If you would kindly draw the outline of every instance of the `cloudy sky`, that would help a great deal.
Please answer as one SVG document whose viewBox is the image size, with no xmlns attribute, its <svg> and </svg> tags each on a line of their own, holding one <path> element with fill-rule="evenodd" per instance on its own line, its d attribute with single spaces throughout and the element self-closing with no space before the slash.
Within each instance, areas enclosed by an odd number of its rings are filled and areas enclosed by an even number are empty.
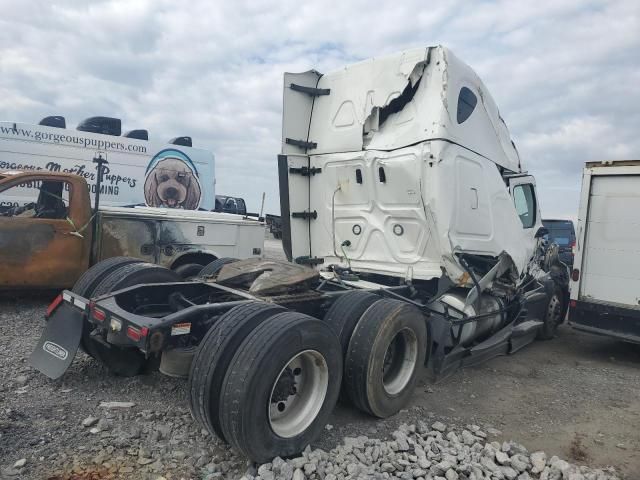
<svg viewBox="0 0 640 480">
<path fill-rule="evenodd" d="M 88 116 L 103 115 L 123 118 L 123 129 L 148 128 L 152 139 L 162 141 L 177 135 L 192 135 L 195 146 L 211 149 L 217 157 L 217 192 L 246 197 L 250 210 L 258 210 L 261 192 L 267 192 L 267 212 L 278 212 L 276 157 L 280 147 L 282 72 L 314 69 L 324 72 L 365 58 L 417 46 L 445 44 L 479 73 L 496 101 L 527 166 L 536 177 L 544 216 L 576 217 L 582 164 L 588 160 L 640 158 L 640 1 L 632 0 L 445 1 L 406 0 L 401 2 L 349 1 L 301 2 L 297 0 L 232 2 L 197 0 L 178 2 L 173 0 L 63 1 L 0 0 L 0 118 L 5 120 L 37 123 L 45 115 L 63 114 L 69 126 Z"/>
</svg>

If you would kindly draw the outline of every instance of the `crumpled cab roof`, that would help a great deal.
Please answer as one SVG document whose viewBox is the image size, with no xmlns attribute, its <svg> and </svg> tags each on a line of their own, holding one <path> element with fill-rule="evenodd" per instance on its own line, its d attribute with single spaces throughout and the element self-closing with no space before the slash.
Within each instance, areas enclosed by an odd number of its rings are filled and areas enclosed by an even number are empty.
<svg viewBox="0 0 640 480">
<path fill-rule="evenodd" d="M 324 75 L 314 70 L 298 74 L 285 73 L 282 154 L 306 153 L 310 155 L 374 150 L 388 151 L 430 140 L 443 139 L 460 145 L 482 155 L 509 171 L 522 172 L 523 167 L 515 145 L 491 95 L 475 72 L 444 46 L 416 48 L 387 56 L 372 58 Z M 312 89 L 313 94 L 304 97 L 295 91 L 296 85 Z"/>
</svg>

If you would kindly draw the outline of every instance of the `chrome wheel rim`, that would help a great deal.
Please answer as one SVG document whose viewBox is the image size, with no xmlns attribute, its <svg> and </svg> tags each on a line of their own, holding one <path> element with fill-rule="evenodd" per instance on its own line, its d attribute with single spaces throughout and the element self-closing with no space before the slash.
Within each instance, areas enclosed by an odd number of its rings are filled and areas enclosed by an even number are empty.
<svg viewBox="0 0 640 480">
<path fill-rule="evenodd" d="M 547 314 L 551 324 L 554 326 L 559 324 L 561 319 L 561 315 L 562 305 L 560 300 L 557 295 L 553 295 L 550 300 L 549 303 Z"/>
<path fill-rule="evenodd" d="M 389 344 L 385 353 L 382 376 L 384 389 L 390 395 L 397 395 L 407 386 L 411 379 L 416 367 L 416 363 L 418 356 L 418 343 L 416 335 L 414 331 L 406 328 L 398 332 Z"/>
<path fill-rule="evenodd" d="M 305 350 L 292 357 L 283 368 L 272 386 L 268 409 L 268 415 L 271 428 L 276 435 L 285 438 L 290 438 L 300 434 L 315 420 L 323 405 L 328 390 L 329 376 L 327 363 L 324 357 L 318 352 L 314 350 Z"/>
</svg>

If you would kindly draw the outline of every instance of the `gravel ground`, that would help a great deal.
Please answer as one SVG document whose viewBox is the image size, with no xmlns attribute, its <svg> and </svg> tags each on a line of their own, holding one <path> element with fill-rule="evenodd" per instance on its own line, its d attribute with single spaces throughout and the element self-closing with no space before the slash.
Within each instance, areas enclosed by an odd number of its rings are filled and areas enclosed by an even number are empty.
<svg viewBox="0 0 640 480">
<path fill-rule="evenodd" d="M 158 373 L 126 379 L 110 376 L 100 365 L 80 352 L 68 372 L 58 381 L 49 380 L 29 367 L 26 361 L 43 327 L 42 315 L 53 293 L 30 297 L 4 296 L 0 301 L 0 478 L 41 479 L 122 479 L 237 478 L 243 477 L 308 479 L 371 478 L 481 478 L 472 467 L 491 471 L 492 478 L 512 478 L 512 468 L 518 475 L 512 479 L 605 479 L 610 474 L 579 471 L 559 459 L 595 468 L 614 467 L 620 478 L 636 479 L 640 470 L 640 374 L 640 347 L 582 334 L 563 326 L 553 341 L 535 343 L 512 356 L 494 359 L 478 367 L 466 369 L 435 383 L 423 377 L 410 407 L 384 422 L 371 418 L 346 405 L 338 405 L 323 435 L 313 446 L 324 451 L 307 451 L 304 457 L 261 467 L 254 466 L 197 427 L 187 408 L 186 381 L 169 378 Z M 519 443 L 531 451 L 546 451 L 545 466 L 536 455 L 540 469 L 533 471 L 533 456 L 525 453 Z M 269 257 L 281 256 L 280 243 L 269 238 L 264 246 Z M 451 428 L 438 434 L 432 423 L 442 422 Z M 117 407 L 102 402 L 131 402 Z M 429 464 L 420 463 L 422 449 Z M 449 469 L 436 466 L 449 461 Z M 410 445 L 407 451 L 398 436 Z"/>
</svg>

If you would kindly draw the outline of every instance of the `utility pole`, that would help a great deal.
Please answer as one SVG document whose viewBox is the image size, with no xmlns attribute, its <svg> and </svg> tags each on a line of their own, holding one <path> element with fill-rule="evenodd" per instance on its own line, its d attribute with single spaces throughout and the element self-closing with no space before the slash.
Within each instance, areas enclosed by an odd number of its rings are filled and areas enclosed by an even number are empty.
<svg viewBox="0 0 640 480">
<path fill-rule="evenodd" d="M 92 232 L 92 246 L 91 264 L 93 264 L 93 260 L 97 257 L 97 253 L 95 250 L 97 244 L 98 228 L 98 216 L 100 197 L 100 193 L 104 172 L 104 166 L 109 163 L 106 159 L 106 152 L 103 158 L 103 152 L 97 151 L 92 162 L 97 164 L 96 188 L 94 206 Z"/>
<path fill-rule="evenodd" d="M 263 214 L 264 212 L 264 205 L 266 192 L 263 192 L 262 197 L 261 207 L 260 211 L 259 218 L 260 219 L 264 218 Z"/>
</svg>

